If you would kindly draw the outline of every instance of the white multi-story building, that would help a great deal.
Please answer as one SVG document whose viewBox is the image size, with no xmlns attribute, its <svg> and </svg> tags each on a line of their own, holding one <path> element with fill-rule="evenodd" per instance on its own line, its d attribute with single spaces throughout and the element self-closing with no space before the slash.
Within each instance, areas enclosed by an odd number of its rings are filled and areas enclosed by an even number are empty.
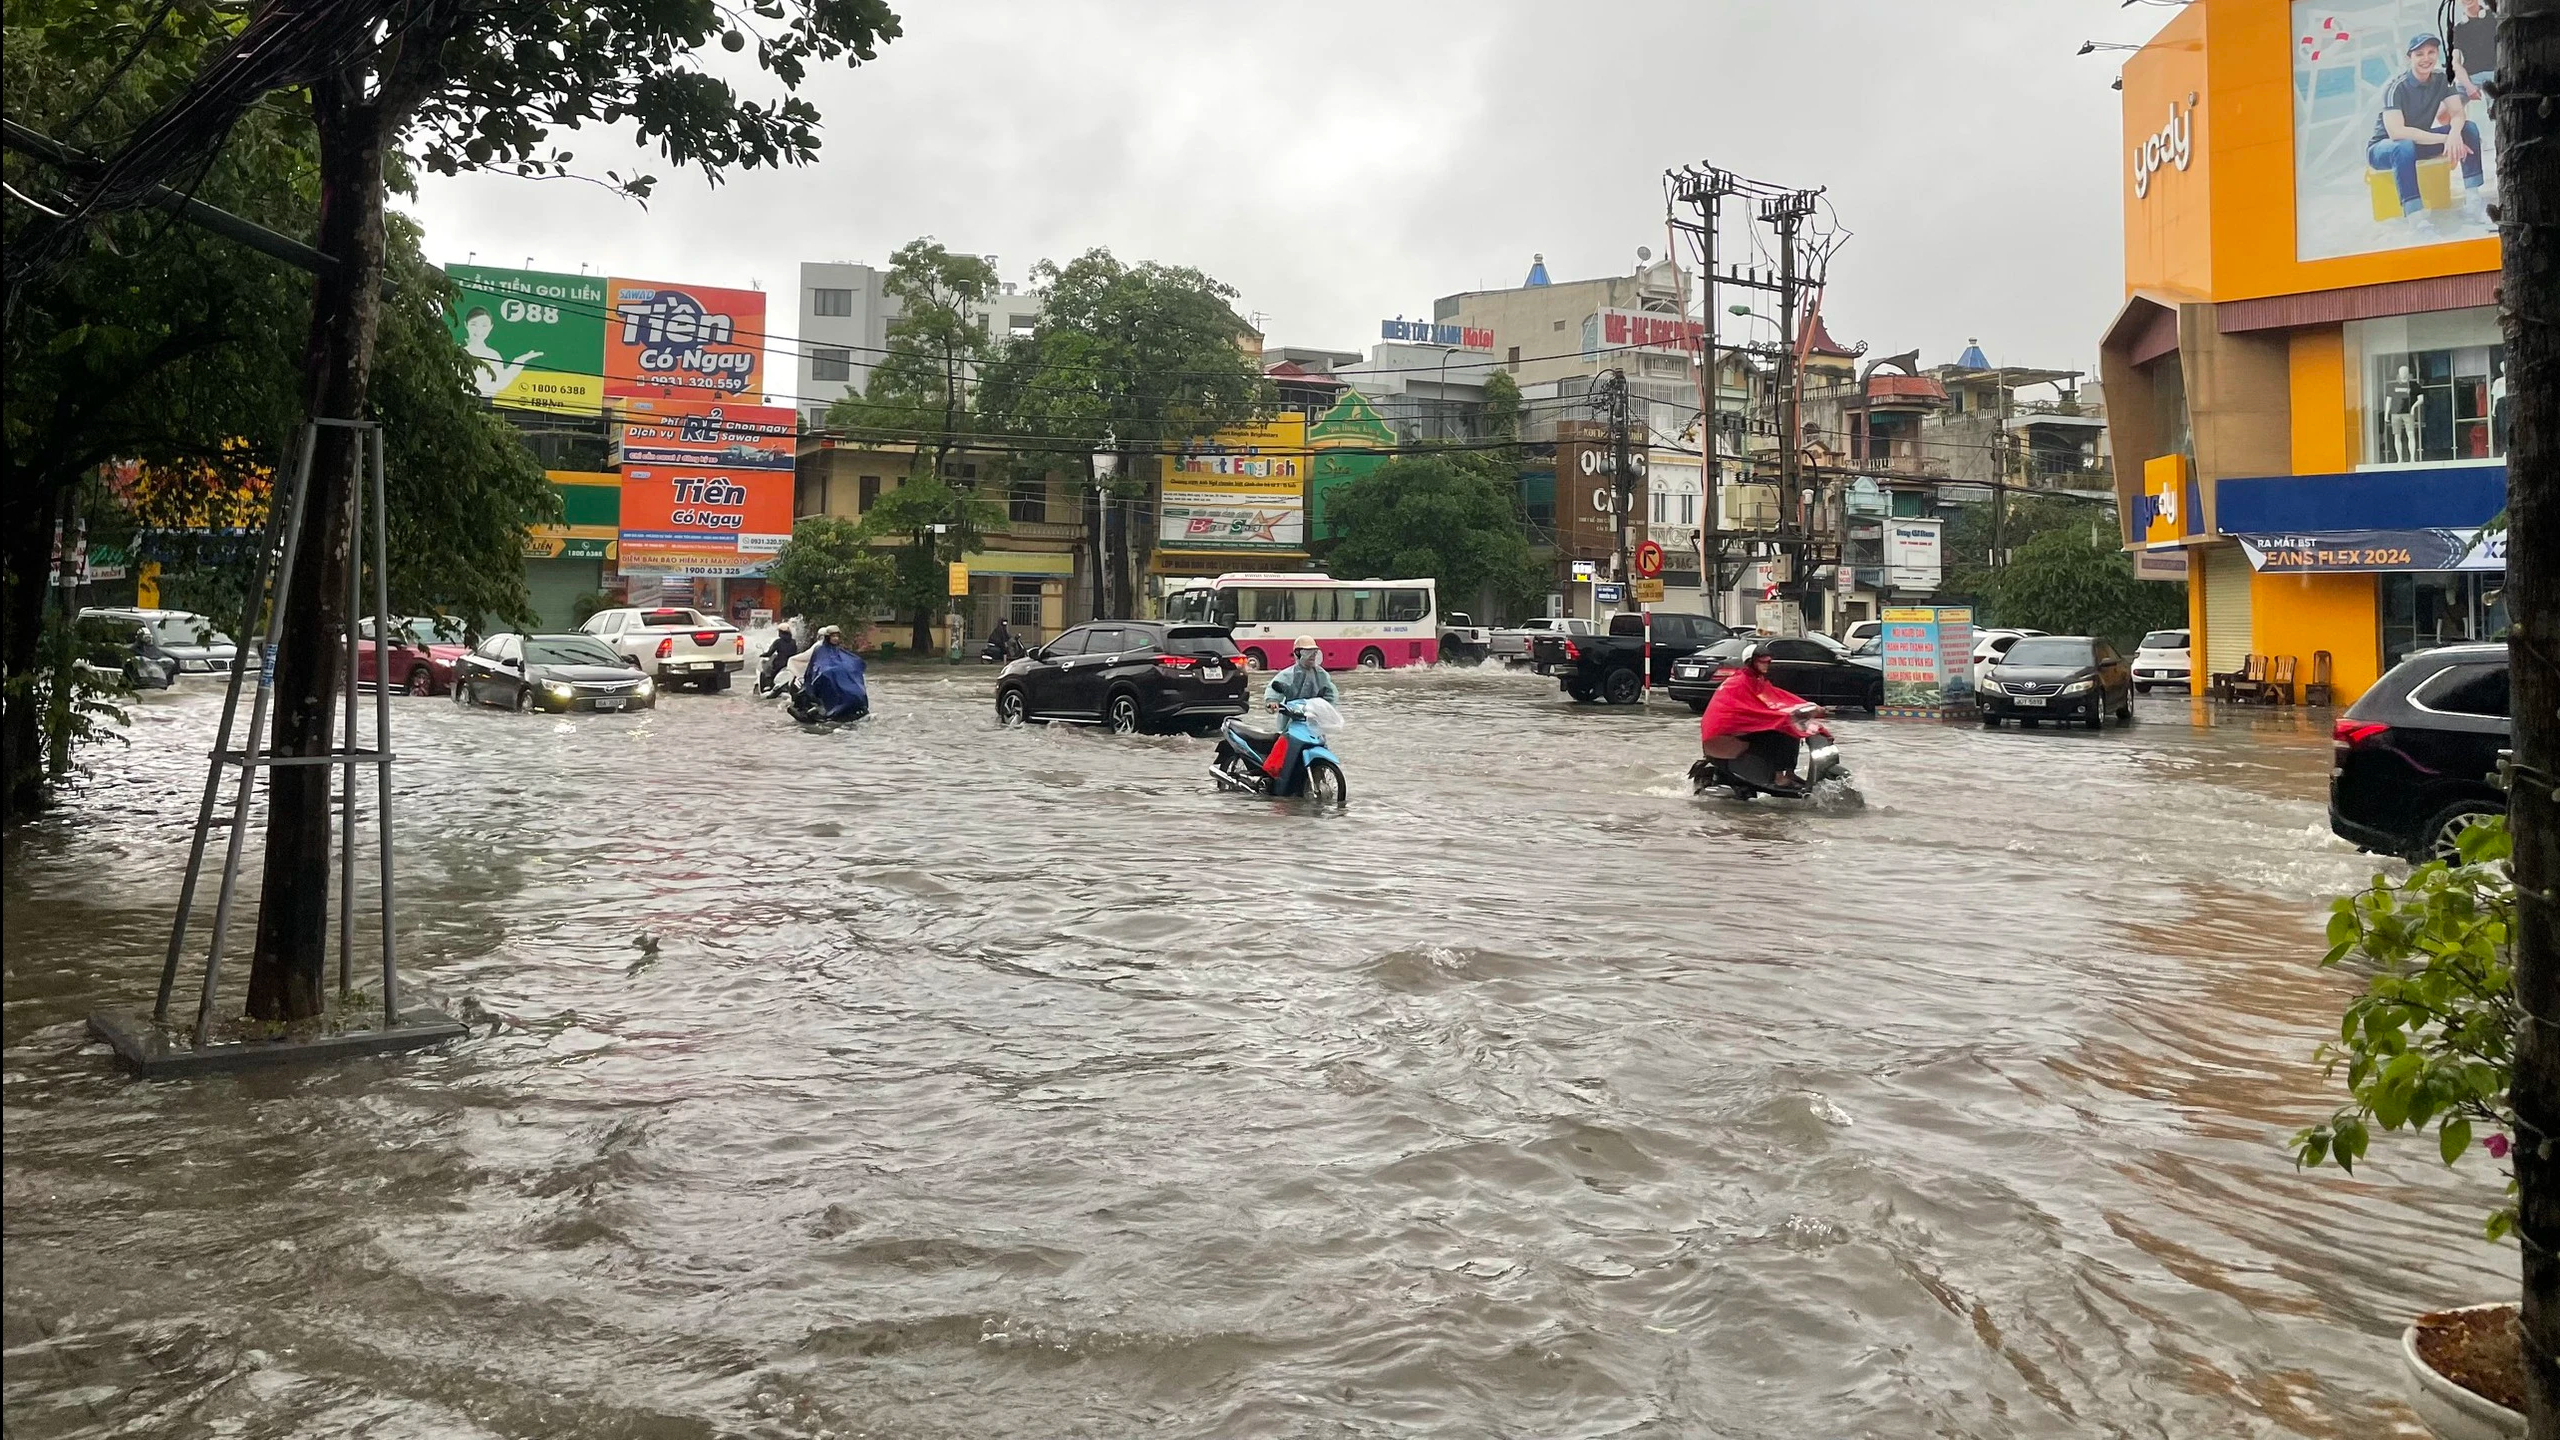
<svg viewBox="0 0 2560 1440">
<path fill-rule="evenodd" d="M 889 272 L 861 263 L 805 262 L 801 263 L 795 405 L 807 425 L 822 426 L 827 409 L 847 394 L 860 392 L 888 346 L 888 326 L 902 314 L 902 306 L 884 288 Z M 1041 300 L 1038 292 L 1024 292 L 1007 282 L 980 310 L 979 318 L 992 343 L 1030 334 L 1037 322 Z"/>
</svg>

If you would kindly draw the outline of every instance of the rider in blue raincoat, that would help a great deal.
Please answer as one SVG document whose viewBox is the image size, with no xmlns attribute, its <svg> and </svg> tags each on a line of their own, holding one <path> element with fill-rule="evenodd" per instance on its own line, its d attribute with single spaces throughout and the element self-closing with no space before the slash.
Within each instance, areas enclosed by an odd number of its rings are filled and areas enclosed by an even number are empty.
<svg viewBox="0 0 2560 1440">
<path fill-rule="evenodd" d="M 818 720 L 837 721 L 863 718 L 869 712 L 865 663 L 858 653 L 840 643 L 840 629 L 830 624 L 820 631 L 816 646 L 812 649 L 800 692 L 807 708 Z"/>
<path fill-rule="evenodd" d="M 1265 688 L 1264 701 L 1275 710 L 1286 702 L 1319 699 L 1338 705 L 1340 697 L 1337 685 L 1321 664 L 1321 649 L 1314 637 L 1300 637 L 1295 643 L 1295 662 L 1291 668 L 1277 672 Z M 1284 781 L 1297 758 L 1287 737 L 1285 721 L 1282 736 L 1273 741 L 1261 768 L 1277 782 Z"/>
</svg>

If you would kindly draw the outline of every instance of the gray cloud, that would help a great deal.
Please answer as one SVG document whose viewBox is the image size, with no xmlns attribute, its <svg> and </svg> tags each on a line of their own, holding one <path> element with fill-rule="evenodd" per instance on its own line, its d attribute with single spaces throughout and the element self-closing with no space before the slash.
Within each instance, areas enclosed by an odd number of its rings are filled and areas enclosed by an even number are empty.
<svg viewBox="0 0 2560 1440">
<path fill-rule="evenodd" d="M 664 177 L 645 212 L 586 185 L 483 176 L 427 182 L 414 206 L 438 257 L 685 280 L 791 290 L 800 260 L 885 258 L 917 234 L 998 257 L 1005 276 L 1103 244 L 1126 258 L 1194 264 L 1235 286 L 1276 343 L 1362 348 L 1384 316 L 1421 314 L 1437 294 L 1518 283 L 1537 251 L 1560 280 L 1629 268 L 1637 245 L 1664 246 L 1661 171 L 1698 158 L 1788 185 L 1822 186 L 1853 237 L 1835 263 L 1826 312 L 1840 337 L 1947 361 L 1971 335 L 1999 362 L 2085 366 L 2121 295 L 2119 108 L 2108 55 L 2073 56 L 2082 39 L 2141 39 L 2164 11 L 2069 0 L 1967 0 L 1963 3 L 1619 3 L 1561 7 L 1508 0 L 1319 3 L 1275 11 L 1217 4 L 932 0 L 907 6 L 907 34 L 861 70 L 821 74 L 806 92 L 826 115 L 824 157 L 810 169 L 740 174 L 716 188 L 648 162 L 615 136 L 567 138 L 587 171 L 639 165 Z"/>
</svg>

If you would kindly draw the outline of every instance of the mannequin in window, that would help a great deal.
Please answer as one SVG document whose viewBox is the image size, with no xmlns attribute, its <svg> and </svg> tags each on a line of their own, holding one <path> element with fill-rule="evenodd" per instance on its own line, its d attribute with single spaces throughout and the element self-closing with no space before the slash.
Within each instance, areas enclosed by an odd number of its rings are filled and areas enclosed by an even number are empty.
<svg viewBox="0 0 2560 1440">
<path fill-rule="evenodd" d="M 2508 384 L 2503 361 L 2493 364 L 2488 390 L 2489 406 L 2491 421 L 2491 455 L 2504 455 L 2507 446 L 2508 404 Z"/>
<path fill-rule="evenodd" d="M 2418 447 L 2424 398 L 2409 366 L 2399 366 L 2397 377 L 2387 388 L 2385 396 L 2386 434 L 2386 455 L 2389 460 L 2404 463 L 2419 460 Z"/>
</svg>

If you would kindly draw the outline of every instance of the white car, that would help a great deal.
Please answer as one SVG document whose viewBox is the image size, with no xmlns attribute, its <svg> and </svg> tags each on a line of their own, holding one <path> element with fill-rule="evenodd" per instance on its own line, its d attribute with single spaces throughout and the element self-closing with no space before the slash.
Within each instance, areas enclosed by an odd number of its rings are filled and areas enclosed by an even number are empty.
<svg viewBox="0 0 2560 1440">
<path fill-rule="evenodd" d="M 2135 691 L 2146 694 L 2156 685 L 2175 685 L 2193 692 L 2190 632 L 2184 629 L 2151 631 L 2143 637 L 2131 665 Z"/>
<path fill-rule="evenodd" d="M 1474 625 L 1471 616 L 1463 612 L 1451 612 L 1443 616 L 1440 639 L 1439 659 L 1444 663 L 1474 663 L 1482 660 L 1490 653 L 1491 633 L 1487 628 Z"/>
<path fill-rule="evenodd" d="M 1526 619 L 1518 626 L 1495 629 L 1489 632 L 1491 654 L 1510 665 L 1528 664 L 1532 639 L 1541 634 L 1591 635 L 1599 633 L 1597 622 L 1577 617 L 1543 616 Z"/>
<path fill-rule="evenodd" d="M 1863 620 L 1852 623 L 1837 637 L 1850 651 L 1856 651 L 1866 642 L 1881 636 L 1882 622 L 1878 620 Z"/>
<path fill-rule="evenodd" d="M 1980 691 L 1988 671 L 2019 639 L 2048 633 L 2037 629 L 1994 628 L 1977 631 L 1968 669 L 1969 683 L 1976 692 Z"/>
<path fill-rule="evenodd" d="M 581 628 L 665 686 L 690 682 L 707 691 L 728 690 L 733 675 L 747 664 L 747 638 L 726 620 L 684 607 L 626 607 L 598 611 Z"/>
</svg>

